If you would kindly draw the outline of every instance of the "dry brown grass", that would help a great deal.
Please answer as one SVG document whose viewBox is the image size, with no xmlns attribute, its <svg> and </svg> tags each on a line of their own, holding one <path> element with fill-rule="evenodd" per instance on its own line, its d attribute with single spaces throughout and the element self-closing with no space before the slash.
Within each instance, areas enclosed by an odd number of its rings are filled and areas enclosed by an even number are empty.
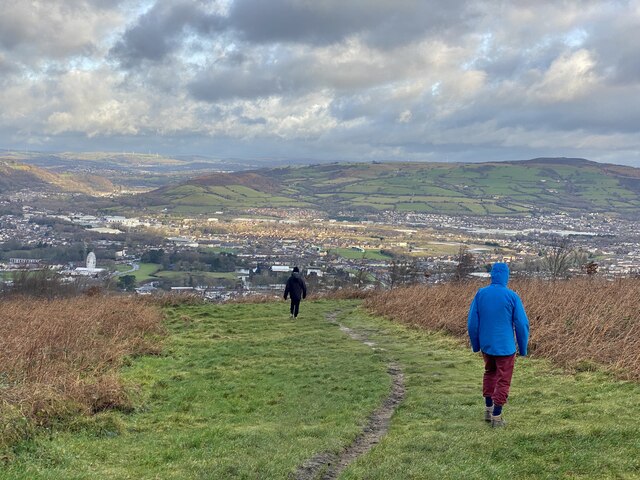
<svg viewBox="0 0 640 480">
<path fill-rule="evenodd" d="M 320 300 L 324 299 L 337 300 L 366 299 L 378 294 L 380 290 L 366 290 L 355 288 L 342 288 L 340 289 L 332 290 L 311 295 L 310 300 Z"/>
<path fill-rule="evenodd" d="M 640 380 L 640 279 L 625 279 L 612 282 L 596 279 L 574 279 L 566 281 L 514 281 L 508 285 L 521 296 L 530 321 L 530 354 L 546 358 L 566 367 L 578 369 L 589 369 L 604 365 L 621 377 Z M 366 300 L 365 305 L 374 312 L 404 323 L 434 330 L 441 330 L 466 339 L 466 322 L 469 306 L 477 289 L 485 283 L 471 282 L 424 287 L 419 286 L 393 290 L 381 293 Z"/>
<path fill-rule="evenodd" d="M 0 302 L 0 415 L 3 421 L 3 436 L 21 435 L 30 428 L 28 424 L 46 425 L 60 418 L 81 412 L 90 413 L 110 408 L 130 408 L 129 399 L 115 372 L 126 356 L 157 352 L 157 334 L 162 332 L 160 308 L 128 297 L 84 296 L 69 299 L 41 300 L 30 298 L 14 298 Z"/>
</svg>

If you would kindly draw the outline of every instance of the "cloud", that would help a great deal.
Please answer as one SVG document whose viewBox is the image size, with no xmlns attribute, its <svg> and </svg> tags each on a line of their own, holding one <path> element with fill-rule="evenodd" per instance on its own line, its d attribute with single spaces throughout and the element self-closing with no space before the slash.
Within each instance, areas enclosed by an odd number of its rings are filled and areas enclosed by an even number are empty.
<svg viewBox="0 0 640 480">
<path fill-rule="evenodd" d="M 626 161 L 640 157 L 640 59 L 634 46 L 640 43 L 640 6 L 637 1 L 556 1 L 384 0 L 324 1 L 302 0 L 64 0 L 12 2 L 0 0 L 0 86 L 0 142 L 7 146 L 31 143 L 51 147 L 68 144 L 90 148 L 121 144 L 146 150 L 149 140 L 169 150 L 197 148 L 199 152 L 255 156 L 255 152 L 291 158 L 462 159 L 522 158 L 542 154 L 561 154 Z"/>
<path fill-rule="evenodd" d="M 589 51 L 582 49 L 575 52 L 567 53 L 555 59 L 539 82 L 532 86 L 533 95 L 544 102 L 567 102 L 588 94 L 593 87 L 598 83 L 598 79 L 594 71 L 596 64 Z"/>
<path fill-rule="evenodd" d="M 52 0 L 44 2 L 31 0 L 17 2 L 12 0 L 0 0 L 0 39 L 0 47 L 17 62 L 30 66 L 35 63 L 62 59 L 69 56 L 90 55 L 99 49 L 99 43 L 121 20 L 120 12 L 106 7 L 104 2 L 84 0 Z M 112 7 L 119 2 L 111 2 Z"/>
<path fill-rule="evenodd" d="M 228 18 L 230 27 L 238 31 L 243 38 L 251 42 L 260 43 L 290 42 L 323 45 L 341 42 L 353 36 L 363 36 L 376 46 L 395 46 L 421 38 L 426 34 L 432 35 L 454 29 L 458 32 L 473 13 L 473 2 L 457 0 L 398 0 L 394 1 L 374 0 L 354 0 L 347 2 L 339 0 L 326 0 L 321 2 L 310 0 L 271 0 L 267 2 L 259 0 L 236 0 L 231 6 Z"/>
<path fill-rule="evenodd" d="M 208 35 L 222 29 L 225 20 L 208 7 L 204 2 L 160 0 L 156 3 L 146 12 L 140 16 L 136 24 L 126 30 L 122 37 L 111 50 L 111 55 L 120 61 L 125 68 L 133 68 L 140 65 L 144 60 L 160 61 L 180 46 L 185 36 L 191 34 Z"/>
</svg>

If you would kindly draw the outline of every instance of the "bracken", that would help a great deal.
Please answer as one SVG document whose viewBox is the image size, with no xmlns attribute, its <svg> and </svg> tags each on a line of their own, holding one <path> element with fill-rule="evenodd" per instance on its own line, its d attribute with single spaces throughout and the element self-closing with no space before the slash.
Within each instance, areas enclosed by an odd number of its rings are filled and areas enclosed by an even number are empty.
<svg viewBox="0 0 640 480">
<path fill-rule="evenodd" d="M 640 279 L 622 279 L 614 281 L 599 279 L 582 278 L 560 281 L 514 280 L 508 285 L 521 296 L 530 321 L 530 353 L 535 356 L 547 358 L 566 367 L 579 369 L 584 365 L 595 363 L 605 366 L 621 378 L 640 380 Z M 466 339 L 466 323 L 469 306 L 477 289 L 483 285 L 479 282 L 464 282 L 430 286 L 417 286 L 382 292 L 365 300 L 365 306 L 372 311 L 400 322 L 428 329 L 444 331 Z"/>
<path fill-rule="evenodd" d="M 47 300 L 28 298 L 14 298 L 0 303 L 0 413 L 20 416 L 38 425 L 44 425 L 80 412 L 91 413 L 110 408 L 126 409 L 130 407 L 128 397 L 116 374 L 125 357 L 159 351 L 158 339 L 162 331 L 162 316 L 159 307 L 132 298 L 104 296 L 84 296 L 67 299 Z"/>
</svg>

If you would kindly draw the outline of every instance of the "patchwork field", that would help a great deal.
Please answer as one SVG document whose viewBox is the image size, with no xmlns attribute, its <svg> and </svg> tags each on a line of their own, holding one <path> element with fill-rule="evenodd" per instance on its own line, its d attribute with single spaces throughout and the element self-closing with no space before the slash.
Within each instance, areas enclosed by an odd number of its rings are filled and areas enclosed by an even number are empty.
<svg viewBox="0 0 640 480">
<path fill-rule="evenodd" d="M 462 164 L 432 163 L 376 163 L 334 164 L 268 169 L 230 174 L 212 174 L 145 194 L 142 198 L 149 206 L 180 212 L 205 213 L 214 209 L 236 210 L 261 207 L 284 208 L 313 208 L 329 211 L 357 210 L 374 212 L 388 210 L 454 214 L 483 215 L 501 214 L 518 215 L 533 212 L 549 212 L 573 210 L 634 214 L 640 206 L 640 169 L 595 163 L 580 159 L 558 158 L 496 163 Z"/>
</svg>

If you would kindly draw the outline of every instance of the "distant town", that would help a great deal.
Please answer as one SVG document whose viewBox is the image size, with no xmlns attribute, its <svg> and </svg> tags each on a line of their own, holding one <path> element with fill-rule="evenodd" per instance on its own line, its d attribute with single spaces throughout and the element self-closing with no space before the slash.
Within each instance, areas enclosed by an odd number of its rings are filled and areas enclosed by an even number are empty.
<svg viewBox="0 0 640 480">
<path fill-rule="evenodd" d="M 264 208 L 247 210 L 241 215 L 218 210 L 199 216 L 179 216 L 162 213 L 137 217 L 114 215 L 98 216 L 71 209 L 37 209 L 29 205 L 30 193 L 24 193 L 0 201 L 0 275 L 4 288 L 18 287 L 17 282 L 36 272 L 48 271 L 64 284 L 73 283 L 147 295 L 166 291 L 189 292 L 217 301 L 254 294 L 276 295 L 280 293 L 292 267 L 299 266 L 313 293 L 348 287 L 367 288 L 389 288 L 406 283 L 428 283 L 487 276 L 488 266 L 494 261 L 508 261 L 515 275 L 545 278 L 590 275 L 613 278 L 640 274 L 640 247 L 637 223 L 600 214 L 577 215 L 565 213 L 535 216 L 455 216 L 387 211 L 357 217 L 351 212 L 341 212 L 333 218 L 317 210 Z"/>
</svg>

